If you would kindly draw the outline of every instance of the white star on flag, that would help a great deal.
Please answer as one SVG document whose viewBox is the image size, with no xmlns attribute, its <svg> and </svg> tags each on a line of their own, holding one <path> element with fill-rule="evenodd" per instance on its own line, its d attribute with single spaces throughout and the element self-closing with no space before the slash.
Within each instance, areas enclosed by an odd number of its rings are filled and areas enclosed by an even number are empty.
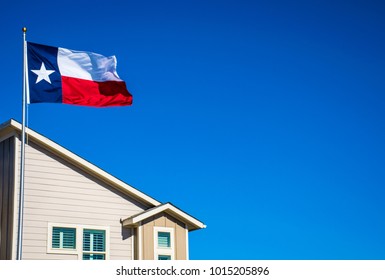
<svg viewBox="0 0 385 280">
<path fill-rule="evenodd" d="M 30 70 L 37 75 L 38 75 L 36 82 L 36 84 L 43 80 L 44 80 L 51 84 L 51 82 L 49 76 L 51 74 L 56 71 L 52 70 L 47 70 L 44 63 L 43 61 L 40 70 Z"/>
</svg>

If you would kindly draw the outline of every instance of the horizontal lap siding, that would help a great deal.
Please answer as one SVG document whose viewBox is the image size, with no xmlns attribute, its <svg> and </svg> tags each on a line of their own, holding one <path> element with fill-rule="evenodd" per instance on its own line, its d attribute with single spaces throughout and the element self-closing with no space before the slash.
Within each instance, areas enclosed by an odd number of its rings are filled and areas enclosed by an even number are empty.
<svg viewBox="0 0 385 280">
<path fill-rule="evenodd" d="M 110 259 L 131 259 L 132 255 L 131 234 L 121 227 L 120 219 L 128 217 L 142 211 L 146 207 L 137 202 L 101 181 L 97 180 L 80 169 L 32 144 L 26 146 L 25 191 L 23 253 L 23 259 L 74 259 L 74 255 L 47 254 L 48 230 L 48 223 L 58 223 L 95 226 L 108 226 L 110 230 Z"/>
</svg>

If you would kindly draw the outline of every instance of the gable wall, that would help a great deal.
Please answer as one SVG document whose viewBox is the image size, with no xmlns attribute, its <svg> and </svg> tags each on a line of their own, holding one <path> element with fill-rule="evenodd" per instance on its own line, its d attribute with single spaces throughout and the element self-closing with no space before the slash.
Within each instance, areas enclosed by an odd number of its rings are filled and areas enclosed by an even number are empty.
<svg viewBox="0 0 385 280">
<path fill-rule="evenodd" d="M 187 253 L 187 232 L 185 228 L 185 224 L 179 221 L 166 213 L 160 213 L 154 216 L 147 219 L 142 222 L 142 244 L 143 260 L 154 260 L 154 227 L 163 227 L 174 228 L 175 240 L 175 260 L 185 260 L 188 258 Z"/>
<path fill-rule="evenodd" d="M 110 259 L 132 259 L 132 239 L 130 230 L 122 228 L 120 219 L 133 215 L 147 208 L 129 197 L 110 187 L 106 184 L 93 178 L 81 170 L 33 144 L 26 145 L 25 196 L 23 244 L 23 259 L 77 259 L 77 255 L 47 254 L 48 230 L 48 223 L 105 226 L 110 228 Z"/>
</svg>

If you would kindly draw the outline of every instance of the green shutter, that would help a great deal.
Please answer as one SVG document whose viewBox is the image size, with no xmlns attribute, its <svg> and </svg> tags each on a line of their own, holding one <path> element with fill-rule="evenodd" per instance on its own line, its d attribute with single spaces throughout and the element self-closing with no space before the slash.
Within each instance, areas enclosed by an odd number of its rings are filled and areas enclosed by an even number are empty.
<svg viewBox="0 0 385 280">
<path fill-rule="evenodd" d="M 105 231 L 103 230 L 93 230 L 85 229 L 83 232 L 83 251 L 104 252 L 105 252 Z"/>
<path fill-rule="evenodd" d="M 105 231 L 103 230 L 96 230 L 84 229 L 83 232 L 83 260 L 104 260 L 105 258 L 105 249 L 106 251 L 105 244 L 106 243 L 105 236 Z M 98 252 L 102 252 L 100 254 L 96 253 Z"/>
<path fill-rule="evenodd" d="M 170 248 L 171 246 L 171 239 L 170 232 L 158 232 L 158 247 L 166 248 Z"/>
<path fill-rule="evenodd" d="M 83 256 L 83 260 L 103 260 L 105 259 L 105 255 L 103 254 L 92 254 L 84 253 Z"/>
<path fill-rule="evenodd" d="M 158 255 L 158 260 L 171 260 L 171 256 L 169 255 Z"/>
<path fill-rule="evenodd" d="M 76 249 L 76 229 L 74 228 L 52 227 L 52 248 L 57 249 Z"/>
</svg>

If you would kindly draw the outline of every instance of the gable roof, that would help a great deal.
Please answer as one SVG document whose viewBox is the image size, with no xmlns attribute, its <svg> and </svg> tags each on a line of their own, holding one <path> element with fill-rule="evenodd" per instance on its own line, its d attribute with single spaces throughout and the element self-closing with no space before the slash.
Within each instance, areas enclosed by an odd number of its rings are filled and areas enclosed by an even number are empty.
<svg viewBox="0 0 385 280">
<path fill-rule="evenodd" d="M 154 215 L 164 212 L 176 218 L 186 224 L 189 231 L 205 228 L 205 224 L 170 203 L 163 204 L 153 198 L 120 180 L 98 167 L 42 135 L 26 127 L 26 133 L 28 142 L 32 142 L 54 154 L 98 179 L 117 189 L 145 205 L 146 205 L 150 208 L 122 221 L 123 226 L 137 226 L 139 222 Z M 0 141 L 14 135 L 21 135 L 22 129 L 22 125 L 18 122 L 12 119 L 0 125 Z"/>
<path fill-rule="evenodd" d="M 205 228 L 206 226 L 205 224 L 183 211 L 168 202 L 169 203 L 162 204 L 156 207 L 149 209 L 123 220 L 122 223 L 123 226 L 134 227 L 138 226 L 142 221 L 148 218 L 163 212 L 167 213 L 181 221 L 187 225 L 189 231 L 197 229 Z"/>
<path fill-rule="evenodd" d="M 26 128 L 26 134 L 28 138 L 28 142 L 32 142 L 44 148 L 63 159 L 85 171 L 87 173 L 105 182 L 111 186 L 119 190 L 147 206 L 152 207 L 161 205 L 160 202 L 142 192 L 120 180 L 93 164 L 75 154 L 51 140 L 27 127 Z M 21 135 L 22 125 L 18 122 L 12 119 L 0 125 L 0 142 L 3 137 L 8 137 L 11 135 Z"/>
</svg>

